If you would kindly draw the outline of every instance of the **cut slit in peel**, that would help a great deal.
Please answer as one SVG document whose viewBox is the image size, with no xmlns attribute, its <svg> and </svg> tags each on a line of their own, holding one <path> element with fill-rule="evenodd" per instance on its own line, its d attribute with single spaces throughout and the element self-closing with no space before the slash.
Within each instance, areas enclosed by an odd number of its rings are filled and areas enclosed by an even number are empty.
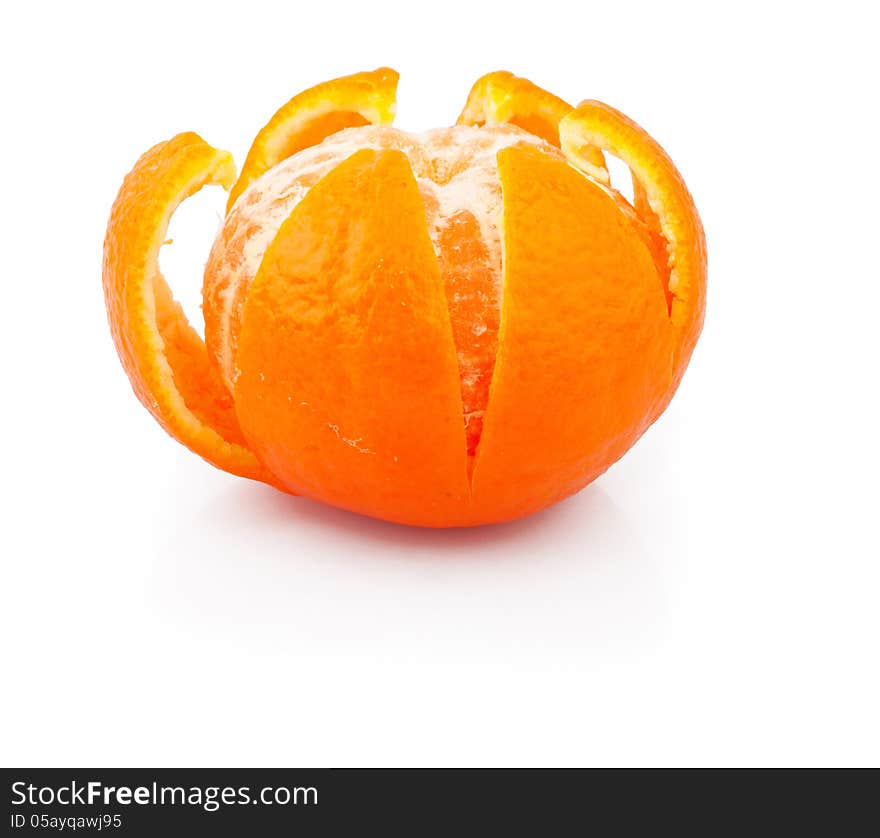
<svg viewBox="0 0 880 838">
<path fill-rule="evenodd" d="M 231 156 L 210 146 L 194 133 L 185 133 L 157 145 L 143 155 L 125 179 L 111 211 L 104 247 L 103 282 L 111 329 L 118 352 L 138 398 L 169 433 L 212 464 L 234 474 L 276 484 L 247 446 L 236 419 L 232 399 L 210 362 L 205 344 L 187 321 L 159 269 L 158 256 L 172 215 L 179 204 L 207 184 L 219 184 L 228 189 L 236 174 Z"/>
</svg>

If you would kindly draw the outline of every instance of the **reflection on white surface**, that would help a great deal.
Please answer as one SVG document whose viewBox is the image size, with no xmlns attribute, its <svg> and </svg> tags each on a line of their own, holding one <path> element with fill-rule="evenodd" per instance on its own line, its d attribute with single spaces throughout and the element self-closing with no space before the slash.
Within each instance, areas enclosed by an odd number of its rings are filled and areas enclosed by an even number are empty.
<svg viewBox="0 0 880 838">
<path fill-rule="evenodd" d="M 527 654 L 550 660 L 582 650 L 637 652 L 652 647 L 665 607 L 665 595 L 649 550 L 639 541 L 634 526 L 599 485 L 590 486 L 578 496 L 529 518 L 492 527 L 446 530 L 408 528 L 369 519 L 252 484 L 233 485 L 156 544 L 157 563 L 151 585 L 151 603 L 164 618 L 190 632 L 218 632 L 246 645 L 269 628 L 273 630 L 257 646 L 306 654 L 401 656 L 498 657 Z M 204 549 L 206 531 L 211 531 L 211 552 Z"/>
</svg>

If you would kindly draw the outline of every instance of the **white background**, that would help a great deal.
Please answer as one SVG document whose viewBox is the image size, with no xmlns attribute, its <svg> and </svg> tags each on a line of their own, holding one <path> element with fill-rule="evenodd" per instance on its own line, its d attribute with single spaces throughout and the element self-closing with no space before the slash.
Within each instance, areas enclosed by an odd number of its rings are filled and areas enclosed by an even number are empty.
<svg viewBox="0 0 880 838">
<path fill-rule="evenodd" d="M 393 764 L 876 764 L 880 759 L 878 472 L 878 221 L 876 35 L 864 3 L 741 3 L 724 11 L 709 3 L 234 3 L 14 4 L 3 13 L 2 70 L 3 411 L 2 666 L 0 761 L 7 764 L 389 765 Z M 510 68 L 571 101 L 599 97 L 630 114 L 660 140 L 684 172 L 704 219 L 711 256 L 706 330 L 670 409 L 618 465 L 581 494 L 531 519 L 493 528 L 440 532 L 412 530 L 354 517 L 216 471 L 167 437 L 133 397 L 109 338 L 100 283 L 101 247 L 108 210 L 123 176 L 145 148 L 182 130 L 195 130 L 242 161 L 254 133 L 288 97 L 319 80 L 387 64 L 402 72 L 397 125 L 415 130 L 453 122 L 472 82 L 489 69 Z M 207 189 L 179 211 L 162 264 L 192 317 L 198 319 L 200 273 L 223 206 L 222 192 Z"/>
</svg>

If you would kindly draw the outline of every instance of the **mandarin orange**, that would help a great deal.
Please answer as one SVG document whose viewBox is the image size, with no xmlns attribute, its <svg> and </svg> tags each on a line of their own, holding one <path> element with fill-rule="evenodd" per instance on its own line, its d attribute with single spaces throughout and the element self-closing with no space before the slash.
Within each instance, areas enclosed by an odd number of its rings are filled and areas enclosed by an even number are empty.
<svg viewBox="0 0 880 838">
<path fill-rule="evenodd" d="M 528 514 L 580 490 L 624 454 L 670 402 L 701 330 L 705 305 L 706 249 L 701 221 L 682 178 L 662 148 L 633 121 L 607 105 L 588 100 L 576 108 L 510 73 L 490 73 L 475 84 L 457 125 L 413 135 L 392 127 L 397 73 L 382 69 L 327 82 L 292 98 L 258 134 L 237 180 L 231 158 L 193 134 L 182 134 L 149 150 L 125 179 L 112 211 L 105 242 L 104 285 L 113 337 L 138 397 L 172 435 L 218 468 L 357 512 L 407 524 L 438 527 L 500 522 Z M 231 189 L 226 218 L 210 253 L 204 276 L 205 341 L 192 329 L 158 269 L 158 256 L 172 214 L 180 202 L 209 182 Z M 633 172 L 633 204 L 612 188 L 603 151 L 621 158 Z"/>
</svg>

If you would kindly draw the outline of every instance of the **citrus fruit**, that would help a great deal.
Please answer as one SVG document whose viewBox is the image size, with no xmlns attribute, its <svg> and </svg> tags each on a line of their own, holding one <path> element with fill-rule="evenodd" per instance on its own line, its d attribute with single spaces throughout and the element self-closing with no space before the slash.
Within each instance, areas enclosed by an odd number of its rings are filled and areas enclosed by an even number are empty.
<svg viewBox="0 0 880 838">
<path fill-rule="evenodd" d="M 125 179 L 112 210 L 105 241 L 104 287 L 112 334 L 136 394 L 170 434 L 221 469 L 363 514 L 407 524 L 438 527 L 500 522 L 529 514 L 580 490 L 624 454 L 666 407 L 680 380 L 701 330 L 705 306 L 706 250 L 701 220 L 682 178 L 662 148 L 638 125 L 608 105 L 588 100 L 576 108 L 509 72 L 490 73 L 476 82 L 456 125 L 413 135 L 393 127 L 397 73 L 384 68 L 323 83 L 291 99 L 258 134 L 237 180 L 231 158 L 193 134 L 182 134 L 147 151 Z M 171 214 L 180 202 L 210 182 L 230 189 L 226 218 L 210 252 L 204 275 L 205 341 L 191 328 L 157 267 Z M 622 159 L 633 173 L 632 205 L 610 184 L 605 152 Z"/>
</svg>

